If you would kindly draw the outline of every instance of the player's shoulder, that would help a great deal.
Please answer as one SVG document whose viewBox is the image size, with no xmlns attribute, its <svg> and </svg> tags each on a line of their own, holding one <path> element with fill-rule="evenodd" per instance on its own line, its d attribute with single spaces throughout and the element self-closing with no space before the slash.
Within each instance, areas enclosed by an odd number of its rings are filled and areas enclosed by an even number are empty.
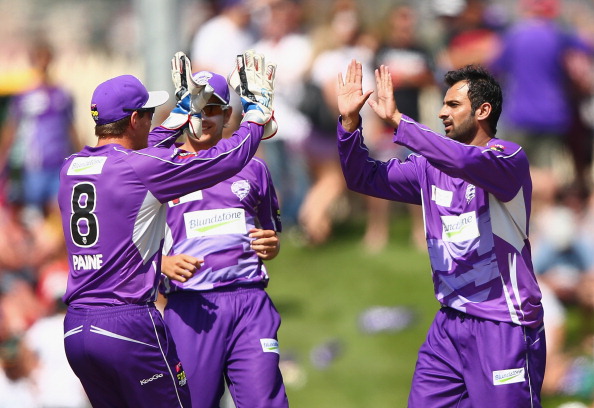
<svg viewBox="0 0 594 408">
<path fill-rule="evenodd" d="M 254 178 L 260 180 L 266 177 L 266 175 L 270 173 L 269 169 L 266 163 L 263 159 L 256 157 L 252 157 L 245 167 L 237 173 L 237 176 L 251 179 Z"/>
<path fill-rule="evenodd" d="M 501 154 L 498 156 L 511 157 L 515 156 L 520 157 L 525 156 L 525 152 L 519 144 L 515 142 L 503 139 L 493 138 L 487 144 L 486 149 L 494 151 Z"/>
<path fill-rule="evenodd" d="M 133 159 L 137 159 L 151 161 L 151 160 L 166 161 L 172 160 L 173 157 L 180 153 L 180 151 L 176 151 L 176 149 L 164 146 L 150 146 L 145 148 L 136 150 L 128 150 L 129 156 Z"/>
<path fill-rule="evenodd" d="M 268 167 L 264 159 L 254 156 L 250 159 L 248 165 L 259 167 L 269 168 Z"/>
</svg>

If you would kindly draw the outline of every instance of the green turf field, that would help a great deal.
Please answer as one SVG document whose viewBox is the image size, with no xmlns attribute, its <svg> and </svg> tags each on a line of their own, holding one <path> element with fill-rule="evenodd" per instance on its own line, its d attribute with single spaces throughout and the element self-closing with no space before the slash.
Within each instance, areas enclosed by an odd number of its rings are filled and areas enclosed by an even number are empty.
<svg viewBox="0 0 594 408">
<path fill-rule="evenodd" d="M 434 298 L 427 254 L 414 249 L 408 240 L 409 222 L 407 213 L 396 208 L 391 225 L 391 240 L 387 249 L 376 256 L 367 254 L 360 245 L 364 227 L 362 219 L 351 219 L 338 224 L 331 241 L 321 247 L 311 248 L 295 245 L 287 234 L 283 234 L 280 256 L 267 264 L 271 280 L 268 291 L 283 317 L 279 337 L 282 358 L 290 361 L 282 363 L 290 405 L 294 408 L 332 408 L 405 407 L 417 351 L 439 305 Z M 359 327 L 359 315 L 366 310 L 377 306 L 406 307 L 412 310 L 415 317 L 412 324 L 404 330 L 390 332 L 384 331 L 372 334 L 362 332 Z M 337 353 L 334 359 L 312 358 L 312 354 L 325 358 L 325 353 L 319 353 L 321 345 L 331 345 Z M 555 408 L 565 400 L 557 399 L 544 401 L 544 408 Z"/>
</svg>

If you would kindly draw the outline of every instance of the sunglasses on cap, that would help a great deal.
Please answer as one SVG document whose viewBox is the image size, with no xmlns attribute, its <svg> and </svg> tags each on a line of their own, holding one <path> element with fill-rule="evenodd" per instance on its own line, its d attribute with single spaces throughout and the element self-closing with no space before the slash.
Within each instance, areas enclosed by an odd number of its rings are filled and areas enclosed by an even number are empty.
<svg viewBox="0 0 594 408">
<path fill-rule="evenodd" d="M 218 104 L 214 103 L 216 104 L 208 104 L 204 106 L 202 110 L 202 114 L 205 116 L 215 116 L 221 114 L 229 108 L 229 106 L 225 104 Z"/>
</svg>

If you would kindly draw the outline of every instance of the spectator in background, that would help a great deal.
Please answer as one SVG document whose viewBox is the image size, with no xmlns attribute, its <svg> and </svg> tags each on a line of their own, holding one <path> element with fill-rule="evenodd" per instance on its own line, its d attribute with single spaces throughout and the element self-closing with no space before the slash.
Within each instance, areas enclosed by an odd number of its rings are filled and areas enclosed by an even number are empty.
<svg viewBox="0 0 594 408">
<path fill-rule="evenodd" d="M 214 2 L 214 15 L 201 25 L 195 33 L 191 43 L 190 56 L 194 72 L 204 71 L 220 72 L 227 76 L 229 68 L 234 63 L 236 56 L 251 48 L 256 38 L 252 28 L 249 4 L 249 0 L 222 0 Z M 241 113 L 241 106 L 237 95 L 232 92 L 231 101 L 235 113 L 230 121 L 228 129 L 236 129 L 239 125 Z M 231 130 L 225 132 L 225 136 L 230 136 Z"/>
<path fill-rule="evenodd" d="M 34 382 L 39 406 L 43 408 L 88 408 L 90 404 L 78 379 L 70 367 L 65 354 L 63 329 L 66 307 L 60 298 L 65 292 L 68 275 L 68 263 L 64 245 L 62 245 L 62 251 L 40 269 L 37 290 L 38 297 L 44 308 L 46 315 L 37 320 L 26 332 L 24 336 L 24 345 L 36 355 L 37 363 L 31 374 L 31 378 Z"/>
<path fill-rule="evenodd" d="M 316 55 L 311 66 L 309 90 L 303 100 L 303 108 L 312 119 L 313 129 L 307 144 L 306 152 L 312 180 L 312 185 L 305 198 L 299 214 L 299 221 L 309 243 L 315 246 L 324 243 L 331 235 L 335 215 L 336 204 L 347 190 L 336 151 L 336 121 L 338 117 L 336 74 L 352 59 L 360 60 L 367 73 L 364 77 L 368 88 L 373 85 L 371 65 L 376 43 L 364 30 L 361 13 L 356 2 L 352 0 L 334 0 L 327 24 L 320 27 L 312 33 Z M 368 109 L 362 111 L 362 116 L 370 116 L 366 121 L 367 129 L 380 123 L 370 114 Z"/>
<path fill-rule="evenodd" d="M 588 221 L 589 213 L 589 195 L 581 188 L 577 186 L 562 186 L 557 189 L 554 203 L 535 213 L 532 225 L 533 247 L 533 262 L 535 271 L 540 281 L 545 282 L 555 295 L 565 304 L 574 304 L 578 302 L 577 294 L 584 278 L 588 274 L 594 273 L 594 236 L 587 230 L 591 227 Z"/>
<path fill-rule="evenodd" d="M 435 10 L 443 27 L 445 41 L 436 56 L 437 68 L 440 74 L 472 64 L 483 64 L 491 59 L 493 54 L 497 52 L 499 41 L 498 27 L 494 26 L 487 19 L 487 2 L 483 0 L 464 0 L 455 2 L 459 7 L 453 7 L 448 0 L 436 0 L 434 4 Z"/>
<path fill-rule="evenodd" d="M 0 408 L 40 408 L 38 401 L 35 385 L 31 378 L 31 374 L 36 365 L 37 361 L 32 351 L 26 346 L 21 337 L 12 337 L 5 339 L 0 339 Z"/>
<path fill-rule="evenodd" d="M 252 47 L 265 55 L 270 59 L 277 62 L 275 101 L 275 117 L 280 127 L 276 136 L 261 146 L 263 155 L 269 166 L 275 186 L 277 186 L 285 230 L 298 225 L 298 212 L 309 186 L 309 176 L 303 149 L 311 130 L 310 119 L 299 110 L 299 104 L 312 102 L 303 100 L 305 76 L 311 65 L 312 47 L 310 38 L 302 32 L 303 11 L 302 0 L 265 0 L 263 8 L 258 11 L 259 17 L 258 26 L 261 39 Z"/>
<path fill-rule="evenodd" d="M 223 0 L 215 2 L 215 14 L 198 28 L 192 40 L 190 55 L 192 62 L 192 66 L 195 71 L 207 70 L 217 72 L 228 72 L 230 64 L 234 62 L 237 55 L 250 48 L 255 41 L 255 37 L 251 27 L 251 18 L 247 0 Z"/>
<path fill-rule="evenodd" d="M 415 120 L 420 121 L 420 100 L 422 92 L 427 88 L 435 85 L 433 74 L 433 62 L 430 54 L 421 44 L 417 36 L 417 26 L 418 18 L 416 10 L 409 4 L 405 3 L 394 6 L 387 15 L 385 31 L 382 36 L 383 40 L 374 58 L 374 66 L 386 65 L 390 70 L 394 86 L 395 99 L 398 100 L 400 110 Z M 364 241 L 365 246 L 368 250 L 375 251 L 381 250 L 387 243 L 388 239 L 389 213 L 389 201 L 366 195 L 368 221 Z M 411 152 L 401 146 L 393 144 L 384 133 L 392 133 L 392 129 L 385 128 L 383 134 L 371 134 L 367 144 L 375 157 L 385 160 L 397 156 L 403 159 Z M 421 249 L 425 247 L 425 241 L 422 214 L 420 206 L 408 205 L 412 220 L 412 242 L 416 248 Z"/>
<path fill-rule="evenodd" d="M 52 214 L 58 214 L 56 198 L 59 180 L 59 171 L 64 159 L 81 146 L 73 122 L 73 99 L 69 92 L 52 81 L 51 68 L 54 56 L 54 51 L 50 44 L 41 38 L 32 43 L 29 55 L 35 77 L 30 88 L 12 97 L 0 144 L 0 163 L 7 167 L 10 175 L 8 199 L 17 222 L 27 221 L 29 228 L 33 228 L 32 222 L 37 219 L 44 219 Z M 33 211 L 22 212 L 29 209 Z"/>
<path fill-rule="evenodd" d="M 562 178 L 559 166 L 568 150 L 567 146 L 572 132 L 581 127 L 578 123 L 577 106 L 572 93 L 572 73 L 576 72 L 575 66 L 579 53 L 591 54 L 591 48 L 573 32 L 562 27 L 557 21 L 560 5 L 559 0 L 522 0 L 520 4 L 522 17 L 503 34 L 501 50 L 489 65 L 494 74 L 501 80 L 506 97 L 506 104 L 503 110 L 501 128 L 502 138 L 514 141 L 522 145 L 529 158 L 534 187 L 535 211 L 540 204 L 550 204 L 554 198 L 551 190 L 547 188 L 550 183 L 566 183 L 574 181 Z M 577 174 L 575 180 L 584 187 L 583 174 Z M 587 137 L 583 131 L 577 137 Z"/>
</svg>

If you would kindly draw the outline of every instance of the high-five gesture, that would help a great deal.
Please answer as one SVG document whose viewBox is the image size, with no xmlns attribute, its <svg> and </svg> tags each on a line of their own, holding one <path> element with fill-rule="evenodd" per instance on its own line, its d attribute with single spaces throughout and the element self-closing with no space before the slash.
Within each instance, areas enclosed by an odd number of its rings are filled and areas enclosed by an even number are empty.
<svg viewBox="0 0 594 408">
<path fill-rule="evenodd" d="M 380 68 L 375 70 L 375 75 L 377 91 L 377 100 L 369 100 L 369 104 L 380 118 L 394 128 L 398 127 L 402 115 L 397 108 L 394 96 L 393 85 L 391 76 L 388 67 L 382 64 Z"/>
<path fill-rule="evenodd" d="M 338 74 L 338 90 L 337 95 L 339 112 L 342 116 L 342 124 L 345 129 L 350 132 L 354 131 L 359 126 L 359 113 L 366 101 L 373 92 L 371 89 L 363 94 L 362 87 L 362 64 L 352 59 L 347 69 L 346 76 L 343 80 L 342 72 Z"/>
</svg>

